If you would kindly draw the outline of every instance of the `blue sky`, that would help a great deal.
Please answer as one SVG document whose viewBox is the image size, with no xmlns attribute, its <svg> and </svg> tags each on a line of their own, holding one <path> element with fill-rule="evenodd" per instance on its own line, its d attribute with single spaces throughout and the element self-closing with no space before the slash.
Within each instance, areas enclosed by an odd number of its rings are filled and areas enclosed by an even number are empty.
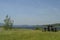
<svg viewBox="0 0 60 40">
<path fill-rule="evenodd" d="M 4 23 L 3 22 L 4 19 L 7 14 L 14 20 L 14 24 L 19 25 L 36 25 L 39 24 L 37 25 L 41 24 L 39 25 L 43 24 L 47 24 L 56 23 L 60 23 L 60 0 L 0 0 L 0 23 Z"/>
</svg>

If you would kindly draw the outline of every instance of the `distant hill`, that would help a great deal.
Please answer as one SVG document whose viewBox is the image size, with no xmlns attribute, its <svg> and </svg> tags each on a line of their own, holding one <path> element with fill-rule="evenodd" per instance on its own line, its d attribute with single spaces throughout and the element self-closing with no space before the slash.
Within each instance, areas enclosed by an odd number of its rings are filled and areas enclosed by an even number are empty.
<svg viewBox="0 0 60 40">
<path fill-rule="evenodd" d="M 60 26 L 60 23 L 54 23 L 56 24 L 51 24 L 54 26 Z"/>
<path fill-rule="evenodd" d="M 56 23 L 52 24 L 42 25 L 45 26 L 51 25 L 54 26 L 60 26 L 60 23 Z"/>
<path fill-rule="evenodd" d="M 36 28 L 32 25 L 15 25 L 12 27 L 16 28 L 21 29 L 19 28 L 24 29 L 34 29 Z"/>
<path fill-rule="evenodd" d="M 26 29 L 35 29 L 36 27 L 41 28 L 47 27 L 49 24 L 46 24 L 48 25 L 13 25 L 13 28 L 18 28 L 21 29 L 19 28 Z M 56 23 L 54 24 L 50 24 L 51 25 L 52 25 L 59 28 L 60 30 L 60 23 Z M 1 23 L 0 22 L 0 26 L 3 26 L 5 24 Z"/>
</svg>

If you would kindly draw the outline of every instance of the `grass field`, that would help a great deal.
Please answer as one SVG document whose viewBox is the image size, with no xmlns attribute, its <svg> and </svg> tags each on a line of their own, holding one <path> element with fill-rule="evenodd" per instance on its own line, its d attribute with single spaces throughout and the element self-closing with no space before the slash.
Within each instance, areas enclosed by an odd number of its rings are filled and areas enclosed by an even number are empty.
<svg viewBox="0 0 60 40">
<path fill-rule="evenodd" d="M 60 32 L 43 32 L 39 30 L 25 30 L 19 29 L 21 30 L 14 30 L 4 31 L 0 31 L 0 40 L 60 40 Z"/>
</svg>

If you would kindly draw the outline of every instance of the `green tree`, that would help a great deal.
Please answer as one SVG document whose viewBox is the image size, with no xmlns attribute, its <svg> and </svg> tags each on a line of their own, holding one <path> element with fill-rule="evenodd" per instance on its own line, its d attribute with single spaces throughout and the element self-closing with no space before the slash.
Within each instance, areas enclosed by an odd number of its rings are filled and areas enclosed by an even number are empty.
<svg viewBox="0 0 60 40">
<path fill-rule="evenodd" d="M 12 29 L 13 23 L 13 19 L 12 21 L 10 17 L 7 16 L 9 15 L 7 15 L 4 21 L 4 28 L 5 30 Z"/>
<path fill-rule="evenodd" d="M 40 25 L 35 25 L 35 30 L 41 30 L 41 29 Z"/>
</svg>

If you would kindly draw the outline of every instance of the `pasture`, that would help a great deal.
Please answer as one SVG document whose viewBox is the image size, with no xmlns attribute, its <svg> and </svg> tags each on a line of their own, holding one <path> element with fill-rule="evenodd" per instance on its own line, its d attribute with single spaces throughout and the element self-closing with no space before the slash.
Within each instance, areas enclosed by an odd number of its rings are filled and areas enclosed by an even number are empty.
<svg viewBox="0 0 60 40">
<path fill-rule="evenodd" d="M 0 40 L 60 40 L 60 32 L 43 32 L 39 30 L 35 30 L 23 29 L 18 29 L 20 30 L 16 29 L 14 30 L 10 30 L 6 31 L 4 30 L 0 31 Z"/>
</svg>

